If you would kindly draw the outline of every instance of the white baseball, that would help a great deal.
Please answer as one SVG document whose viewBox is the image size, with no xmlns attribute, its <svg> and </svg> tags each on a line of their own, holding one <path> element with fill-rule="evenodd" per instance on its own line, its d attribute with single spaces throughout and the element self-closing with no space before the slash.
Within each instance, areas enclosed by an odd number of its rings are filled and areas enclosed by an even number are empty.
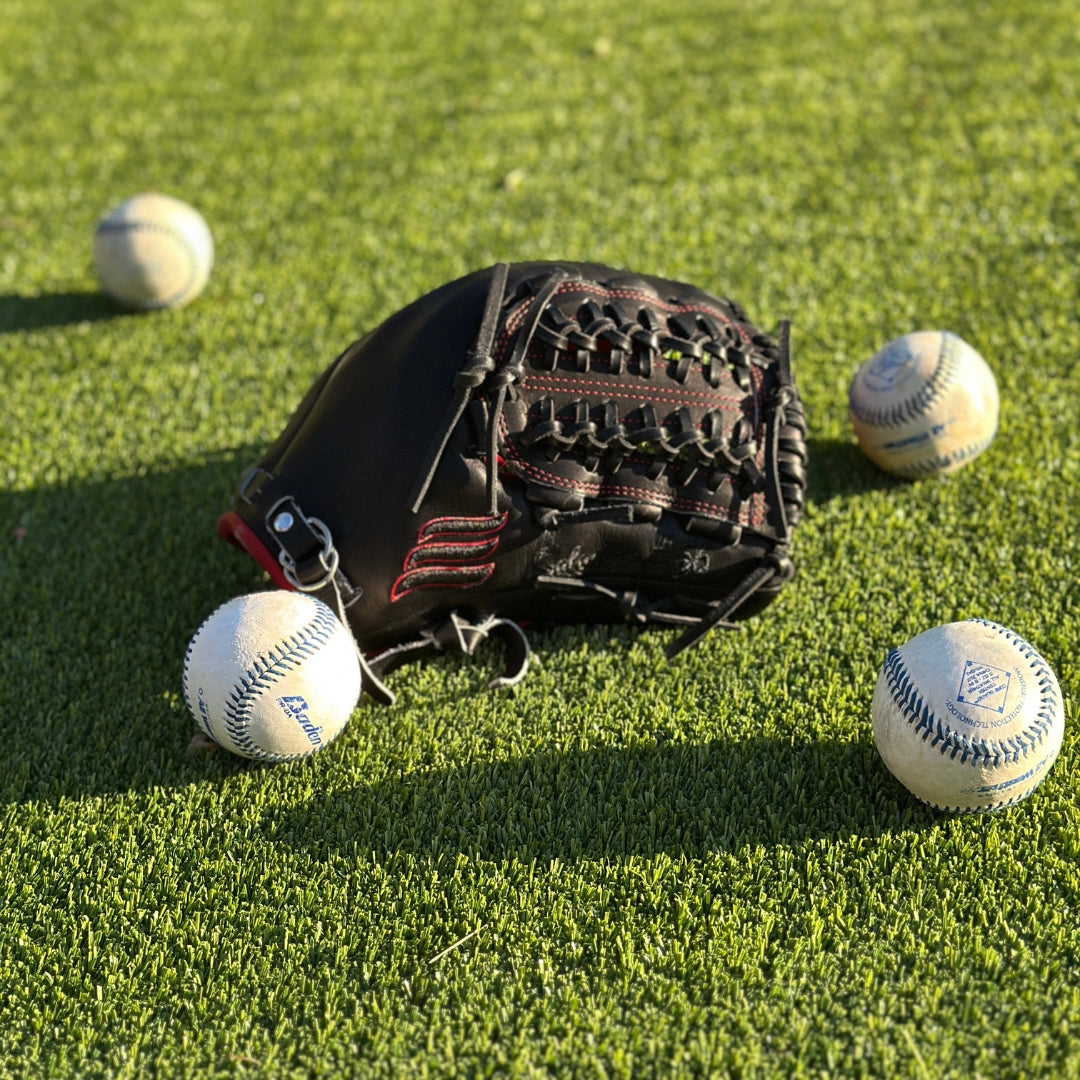
<svg viewBox="0 0 1080 1080">
<path fill-rule="evenodd" d="M 213 264 L 214 248 L 211 232 L 204 219 L 194 208 L 180 200 L 161 194 L 139 194 L 121 203 L 99 222 L 94 237 L 94 264 L 102 289 L 124 307 L 143 310 L 181 307 L 196 298 L 206 285 Z"/>
<path fill-rule="evenodd" d="M 991 621 L 975 619 L 941 625 L 920 634 L 886 655 L 871 702 L 875 744 L 888 770 L 919 799 L 939 809 L 956 812 L 996 810 L 1025 799 L 1043 781 L 1058 754 L 1064 731 L 1063 702 L 1057 678 L 1035 648 L 1015 633 Z"/>
<path fill-rule="evenodd" d="M 851 421 L 861 449 L 869 459 L 885 472 L 908 479 L 952 473 L 973 459 L 989 446 L 998 430 L 999 396 L 995 376 L 983 357 L 965 341 L 948 331 L 917 331 L 893 340 L 860 367 L 849 387 L 849 405 Z"/>
<path fill-rule="evenodd" d="M 223 604 L 207 618 L 191 640 L 185 657 L 183 679 L 185 699 L 194 719 L 210 739 L 238 755 L 273 763 L 310 755 L 332 741 L 347 724 L 362 689 L 360 667 L 352 635 L 328 606 L 307 594 L 276 590 L 236 597 Z"/>
</svg>

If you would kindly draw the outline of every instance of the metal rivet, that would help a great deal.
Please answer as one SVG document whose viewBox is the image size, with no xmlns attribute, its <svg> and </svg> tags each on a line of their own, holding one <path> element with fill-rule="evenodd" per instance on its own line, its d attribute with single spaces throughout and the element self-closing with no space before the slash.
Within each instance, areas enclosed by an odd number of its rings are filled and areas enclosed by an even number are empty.
<svg viewBox="0 0 1080 1080">
<path fill-rule="evenodd" d="M 294 524 L 294 519 L 292 514 L 287 511 L 282 511 L 275 517 L 272 528 L 279 533 L 284 533 L 290 530 Z"/>
</svg>

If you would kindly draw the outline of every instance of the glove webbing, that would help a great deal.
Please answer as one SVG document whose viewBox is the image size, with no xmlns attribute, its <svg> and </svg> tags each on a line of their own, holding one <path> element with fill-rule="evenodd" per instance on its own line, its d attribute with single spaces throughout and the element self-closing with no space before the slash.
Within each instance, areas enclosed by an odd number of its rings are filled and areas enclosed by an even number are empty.
<svg viewBox="0 0 1080 1080">
<path fill-rule="evenodd" d="M 731 325 L 721 326 L 713 315 L 703 311 L 670 313 L 667 320 L 668 331 L 664 332 L 656 313 L 648 307 L 642 307 L 633 319 L 616 299 L 608 297 L 603 308 L 592 298 L 583 304 L 577 319 L 565 315 L 553 308 L 548 310 L 536 333 L 536 339 L 545 346 L 538 364 L 541 369 L 554 370 L 560 354 L 570 354 L 579 373 L 587 373 L 594 358 L 603 352 L 606 370 L 612 374 L 622 374 L 632 353 L 637 357 L 638 374 L 645 378 L 651 377 L 654 358 L 673 352 L 680 354 L 671 376 L 683 384 L 695 365 L 712 388 L 721 385 L 721 364 L 725 365 L 741 391 L 750 393 L 752 382 L 748 369 L 757 359 L 742 348 L 738 334 Z M 759 335 L 754 344 L 765 344 Z"/>
<path fill-rule="evenodd" d="M 700 429 L 694 422 L 689 409 L 682 407 L 668 425 L 661 424 L 654 405 L 647 403 L 639 406 L 644 426 L 635 439 L 631 438 L 615 402 L 604 403 L 603 428 L 589 418 L 589 403 L 583 400 L 576 402 L 574 420 L 562 421 L 556 417 L 554 400 L 544 397 L 538 402 L 539 422 L 520 436 L 521 445 L 549 444 L 548 456 L 555 461 L 561 454 L 580 449 L 586 454 L 585 467 L 593 471 L 616 472 L 623 464 L 626 457 L 640 451 L 641 443 L 650 443 L 655 449 L 655 457 L 647 472 L 649 480 L 656 480 L 675 462 L 683 471 L 677 482 L 682 485 L 689 483 L 702 468 L 712 470 L 716 478 L 707 486 L 715 491 L 722 479 L 730 477 L 732 469 L 738 470 L 742 485 L 749 491 L 756 490 L 760 474 L 754 459 L 757 449 L 751 421 L 743 415 L 736 423 L 729 439 L 723 431 L 722 415 L 717 409 L 706 413 Z M 720 467 L 719 459 L 729 467 Z"/>
<path fill-rule="evenodd" d="M 488 419 L 487 442 L 487 491 L 489 514 L 497 513 L 497 444 L 499 423 L 509 387 L 520 379 L 527 351 L 540 320 L 549 301 L 566 276 L 562 271 L 555 270 L 537 293 L 529 310 L 527 321 L 520 328 L 513 352 L 505 367 L 494 376 L 494 384 L 497 388 L 496 396 Z"/>
<path fill-rule="evenodd" d="M 456 393 L 451 401 L 438 434 L 432 443 L 421 469 L 420 475 L 409 497 L 409 507 L 413 513 L 417 513 L 434 477 L 448 442 L 467 406 L 473 391 L 481 385 L 494 368 L 494 359 L 491 352 L 497 327 L 498 314 L 504 295 L 509 272 L 509 264 L 499 263 L 494 269 L 476 342 L 469 353 L 465 367 L 456 375 L 453 383 Z"/>
<path fill-rule="evenodd" d="M 410 510 L 416 514 L 432 482 L 446 447 L 473 393 L 485 385 L 495 390 L 487 421 L 486 493 L 490 515 L 497 512 L 497 472 L 499 423 L 510 387 L 520 379 L 526 353 L 549 301 L 566 277 L 565 271 L 554 270 L 535 295 L 526 320 L 519 329 L 513 352 L 505 365 L 497 372 L 491 351 L 497 329 L 498 313 L 504 299 L 509 270 L 508 264 L 497 264 L 494 270 L 477 339 L 469 355 L 469 361 L 454 379 L 455 394 L 440 429 L 432 443 L 409 501 Z"/>
<path fill-rule="evenodd" d="M 549 301 L 566 276 L 556 269 L 537 292 L 507 364 L 491 378 L 496 363 L 491 353 L 509 271 L 507 263 L 495 266 L 477 339 L 469 355 L 471 360 L 453 381 L 457 393 L 430 448 L 410 500 L 410 509 L 416 514 L 430 486 L 450 438 L 466 408 L 471 395 L 486 382 L 497 389 L 487 422 L 487 493 L 489 513 L 497 512 L 497 450 L 498 428 L 509 387 L 519 379 L 529 345 L 540 326 Z M 789 529 L 783 497 L 773 498 L 778 511 L 780 546 L 724 600 L 716 603 L 705 617 L 672 616 L 642 605 L 634 593 L 611 595 L 625 613 L 646 621 L 692 624 L 664 653 L 670 659 L 690 647 L 716 627 L 739 629 L 730 619 L 761 588 L 776 577 L 789 577 L 792 567 L 785 554 Z M 791 399 L 790 342 L 790 321 L 780 323 L 777 364 L 778 384 L 772 404 L 766 448 L 766 472 L 777 496 L 781 495 L 778 463 L 779 433 L 784 417 L 783 408 Z M 750 473 L 745 479 L 754 487 L 760 477 L 753 459 L 753 437 L 740 439 L 738 428 L 734 445 L 710 447 L 700 435 L 694 440 L 702 457 L 711 460 L 719 449 L 731 462 L 739 461 Z M 572 580 L 551 578 L 537 582 L 556 587 L 570 585 Z M 656 430 L 644 433 L 664 444 L 667 433 L 656 424 Z M 423 639 L 398 648 L 410 651 L 431 644 Z M 605 593 L 609 591 L 594 583 L 580 581 L 577 586 Z M 612 424 L 612 441 L 625 433 Z M 680 340 L 679 345 L 697 344 Z"/>
<path fill-rule="evenodd" d="M 665 650 L 666 658 L 671 659 L 696 643 L 714 628 L 739 629 L 739 625 L 730 621 L 751 597 L 776 577 L 783 579 L 791 575 L 793 568 L 786 554 L 790 529 L 782 493 L 778 457 L 780 450 L 780 432 L 785 422 L 784 408 L 791 402 L 793 383 L 790 368 L 790 322 L 785 320 L 779 327 L 778 384 L 771 400 L 767 419 L 765 472 L 773 487 L 772 500 L 779 514 L 778 531 L 779 545 L 730 595 L 710 606 L 710 610 L 702 617 L 666 613 L 648 604 L 635 591 L 615 591 L 599 584 L 578 579 L 544 576 L 537 579 L 538 585 L 563 590 L 585 589 L 609 597 L 623 616 L 643 623 L 650 622 L 689 625 L 681 636 Z"/>
</svg>

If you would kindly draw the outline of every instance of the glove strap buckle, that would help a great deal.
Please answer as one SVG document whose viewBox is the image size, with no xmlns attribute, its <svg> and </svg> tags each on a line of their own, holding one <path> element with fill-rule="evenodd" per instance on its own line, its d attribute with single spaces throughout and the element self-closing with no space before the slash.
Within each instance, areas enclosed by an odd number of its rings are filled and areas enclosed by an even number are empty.
<svg viewBox="0 0 1080 1080">
<path fill-rule="evenodd" d="M 318 518 L 305 515 L 291 496 L 285 496 L 275 502 L 265 516 L 266 531 L 279 546 L 278 560 L 287 584 L 300 592 L 316 593 L 328 588 L 332 601 L 332 607 L 344 626 L 348 626 L 346 609 L 361 597 L 362 589 L 354 586 L 340 569 L 340 558 L 328 526 Z M 387 705 L 394 703 L 394 695 L 382 682 L 358 646 L 355 650 L 363 673 L 362 689 L 380 703 Z"/>
<path fill-rule="evenodd" d="M 294 589 L 304 592 L 316 592 L 332 582 L 339 566 L 340 560 L 329 529 L 319 518 L 304 516 L 290 497 L 278 501 L 267 516 L 268 530 L 280 546 L 278 557 L 285 578 Z"/>
</svg>

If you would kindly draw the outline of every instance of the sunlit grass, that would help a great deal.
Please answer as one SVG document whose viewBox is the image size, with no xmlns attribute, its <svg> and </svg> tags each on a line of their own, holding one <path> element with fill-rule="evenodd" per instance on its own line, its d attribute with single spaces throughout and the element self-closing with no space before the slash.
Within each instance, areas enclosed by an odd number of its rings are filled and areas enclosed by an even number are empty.
<svg viewBox="0 0 1080 1080">
<path fill-rule="evenodd" d="M 10 3 L 0 15 L 0 813 L 0 1077 L 418 1076 L 1063 1077 L 1080 1075 L 1080 821 L 1074 788 L 1078 554 L 1073 503 L 1080 471 L 1077 274 L 1080 36 L 1072 4 L 990 1 L 977 10 L 918 2 L 539 4 L 508 7 L 435 3 Z M 253 564 L 218 540 L 214 525 L 245 465 L 278 433 L 309 383 L 344 346 L 425 290 L 498 259 L 585 258 L 685 280 L 740 301 L 764 328 L 792 318 L 795 369 L 811 426 L 810 502 L 794 548 L 800 577 L 740 634 L 717 634 L 668 665 L 665 633 L 578 627 L 534 636 L 535 666 L 517 691 L 487 692 L 498 653 L 399 669 L 393 708 L 364 703 L 339 741 L 307 763 L 268 769 L 188 748 L 195 729 L 179 695 L 183 648 L 205 615 L 229 596 L 266 585 Z M 885 650 L 932 625 L 974 615 L 1000 621 L 1034 642 L 1060 676 L 1070 726 L 1055 770 L 1029 801 L 998 815 L 949 818 L 920 806 L 887 774 L 873 746 L 868 703 Z M 950 480 L 905 484 L 878 474 L 855 447 L 846 415 L 846 385 L 857 366 L 893 336 L 918 328 L 951 328 L 985 354 L 1002 387 L 1002 429 L 989 451 Z M 181 312 L 124 316 L 98 293 L 90 259 L 94 222 L 123 197 L 154 188 L 187 200 L 211 223 L 219 258 L 206 293 Z"/>
</svg>

